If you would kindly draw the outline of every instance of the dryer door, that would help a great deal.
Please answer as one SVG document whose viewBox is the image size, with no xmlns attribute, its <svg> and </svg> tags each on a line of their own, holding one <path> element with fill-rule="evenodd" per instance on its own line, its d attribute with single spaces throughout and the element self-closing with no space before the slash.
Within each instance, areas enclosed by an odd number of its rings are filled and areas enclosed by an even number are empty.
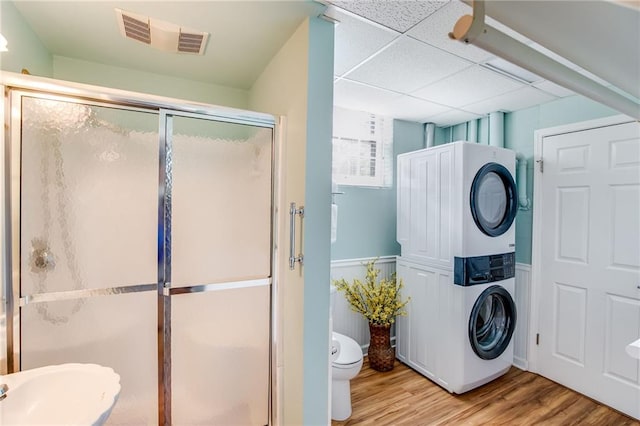
<svg viewBox="0 0 640 426">
<path fill-rule="evenodd" d="M 469 341 L 474 352 L 482 359 L 489 360 L 499 357 L 508 347 L 516 325 L 516 310 L 514 301 L 506 289 L 499 285 L 493 285 L 482 292 L 474 304 L 469 321 Z"/>
<path fill-rule="evenodd" d="M 500 236 L 509 230 L 515 218 L 517 211 L 517 195 L 515 182 L 511 174 L 503 165 L 496 163 L 488 163 L 481 168 L 475 176 L 471 187 L 470 198 L 471 213 L 476 224 L 483 233 L 492 237 Z"/>
</svg>

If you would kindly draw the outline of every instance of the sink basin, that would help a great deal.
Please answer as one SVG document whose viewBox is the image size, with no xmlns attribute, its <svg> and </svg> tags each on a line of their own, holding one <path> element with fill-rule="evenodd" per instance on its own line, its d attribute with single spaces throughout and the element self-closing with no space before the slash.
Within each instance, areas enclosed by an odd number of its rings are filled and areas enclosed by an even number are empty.
<svg viewBox="0 0 640 426">
<path fill-rule="evenodd" d="M 0 402 L 0 426 L 18 425 L 22 426 L 33 425 L 102 425 L 110 414 L 120 392 L 120 376 L 110 368 L 92 364 L 62 364 L 33 369 L 7 375 L 0 377 L 0 383 L 8 386 L 7 397 Z"/>
</svg>

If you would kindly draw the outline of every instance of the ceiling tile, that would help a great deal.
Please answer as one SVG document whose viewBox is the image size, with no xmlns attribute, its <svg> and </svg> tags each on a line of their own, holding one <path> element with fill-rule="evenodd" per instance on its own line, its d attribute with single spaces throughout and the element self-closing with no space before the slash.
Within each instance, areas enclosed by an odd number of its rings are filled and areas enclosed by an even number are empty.
<svg viewBox="0 0 640 426">
<path fill-rule="evenodd" d="M 382 106 L 382 114 L 388 116 L 399 119 L 423 123 L 429 121 L 428 118 L 434 115 L 448 111 L 450 108 L 446 106 L 436 104 L 406 95 L 404 95 L 399 98 Z"/>
<path fill-rule="evenodd" d="M 520 110 L 551 101 L 557 98 L 533 87 L 526 87 L 510 92 L 473 104 L 462 107 L 468 111 L 480 114 L 485 114 L 499 110 L 509 112 Z"/>
<path fill-rule="evenodd" d="M 336 8 L 330 8 L 333 9 L 327 15 L 339 21 L 339 23 L 335 28 L 335 41 L 334 74 L 340 76 L 354 67 L 399 36 L 399 33 L 350 15 Z"/>
<path fill-rule="evenodd" d="M 463 71 L 414 92 L 413 95 L 420 98 L 442 104 L 450 105 L 454 107 L 458 107 L 477 102 L 523 87 L 524 85 L 499 74 L 476 65 Z"/>
<path fill-rule="evenodd" d="M 472 8 L 465 4 L 457 1 L 452 1 L 418 24 L 407 33 L 410 36 L 445 50 L 449 52 L 475 62 L 481 62 L 494 56 L 492 54 L 472 45 L 463 43 L 459 41 L 450 39 L 448 35 L 453 29 L 455 24 L 460 17 L 467 14 L 472 14 Z"/>
<path fill-rule="evenodd" d="M 570 96 L 575 94 L 574 92 L 545 79 L 544 81 L 532 84 L 533 86 L 538 88 L 546 92 L 559 97 L 565 97 Z"/>
<path fill-rule="evenodd" d="M 424 86 L 470 66 L 470 62 L 419 41 L 408 37 L 401 37 L 390 46 L 355 70 L 347 74 L 350 79 L 407 94 Z"/>
<path fill-rule="evenodd" d="M 444 113 L 436 115 L 429 117 L 428 121 L 434 123 L 440 127 L 450 126 L 472 120 L 481 118 L 481 115 L 475 114 L 470 112 L 459 110 L 453 109 Z"/>
<path fill-rule="evenodd" d="M 342 79 L 337 81 L 334 85 L 334 105 L 354 110 L 364 111 L 386 115 L 388 110 L 385 106 L 401 97 L 402 95 L 385 90 L 372 87 L 352 81 Z"/>
<path fill-rule="evenodd" d="M 332 4 L 358 15 L 366 18 L 392 29 L 403 33 L 408 30 L 446 4 L 449 0 L 430 1 L 418 0 L 355 1 L 351 0 L 344 1 L 336 0 L 329 0 Z"/>
</svg>

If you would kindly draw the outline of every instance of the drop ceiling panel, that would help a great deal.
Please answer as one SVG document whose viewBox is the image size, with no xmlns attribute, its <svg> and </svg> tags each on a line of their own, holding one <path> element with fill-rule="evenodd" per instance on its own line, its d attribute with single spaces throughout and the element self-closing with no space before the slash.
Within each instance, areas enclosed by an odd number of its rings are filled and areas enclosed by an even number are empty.
<svg viewBox="0 0 640 426">
<path fill-rule="evenodd" d="M 437 103 L 458 107 L 477 102 L 493 97 L 524 87 L 524 85 L 499 74 L 477 65 L 430 85 L 413 93 L 414 96 Z"/>
<path fill-rule="evenodd" d="M 409 93 L 447 76 L 470 66 L 470 62 L 414 39 L 402 36 L 389 47 L 355 70 L 347 74 L 350 79 L 404 93 Z"/>
<path fill-rule="evenodd" d="M 402 95 L 385 90 L 372 87 L 348 80 L 339 80 L 334 85 L 334 105 L 340 106 L 348 109 L 364 111 L 385 115 L 389 112 L 384 106 L 400 98 Z"/>
<path fill-rule="evenodd" d="M 415 0 L 391 1 L 334 1 L 330 0 L 330 3 L 392 29 L 404 33 L 440 8 L 447 4 L 448 0 L 433 1 Z"/>
<path fill-rule="evenodd" d="M 576 94 L 572 91 L 556 84 L 550 81 L 544 80 L 544 81 L 532 84 L 533 86 L 553 95 L 559 97 L 566 97 Z"/>
<path fill-rule="evenodd" d="M 345 73 L 399 36 L 399 33 L 382 27 L 352 16 L 333 8 L 332 12 L 327 14 L 333 18 L 338 20 L 339 24 L 335 28 L 335 42 L 334 73 L 339 76 Z"/>
<path fill-rule="evenodd" d="M 557 99 L 556 97 L 532 87 L 525 87 L 483 101 L 469 105 L 463 106 L 464 109 L 474 113 L 483 114 L 487 114 L 491 112 L 499 110 L 509 112 L 527 108 Z"/>
<path fill-rule="evenodd" d="M 386 104 L 382 107 L 383 115 L 391 116 L 395 118 L 422 123 L 429 121 L 429 118 L 433 116 L 450 110 L 449 106 L 444 106 L 436 104 L 410 96 L 404 95 L 392 102 Z"/>
<path fill-rule="evenodd" d="M 640 8 L 635 0 L 628 5 L 620 1 L 568 1 L 541 2 L 531 1 L 487 1 L 485 10 L 487 14 L 514 28 L 524 35 L 583 68 L 599 76 L 640 99 Z"/>
<path fill-rule="evenodd" d="M 448 35 L 453 29 L 455 24 L 460 17 L 467 14 L 472 14 L 472 8 L 463 3 L 457 1 L 453 1 L 448 4 L 437 11 L 406 33 L 412 37 L 425 42 L 459 56 L 475 62 L 481 62 L 494 56 L 493 55 L 479 48 L 469 44 L 465 44 L 459 41 L 450 39 Z"/>
<path fill-rule="evenodd" d="M 452 109 L 447 112 L 430 117 L 428 121 L 434 123 L 438 126 L 442 127 L 449 126 L 461 123 L 475 119 L 481 118 L 481 115 L 480 115 L 465 111 Z"/>
</svg>

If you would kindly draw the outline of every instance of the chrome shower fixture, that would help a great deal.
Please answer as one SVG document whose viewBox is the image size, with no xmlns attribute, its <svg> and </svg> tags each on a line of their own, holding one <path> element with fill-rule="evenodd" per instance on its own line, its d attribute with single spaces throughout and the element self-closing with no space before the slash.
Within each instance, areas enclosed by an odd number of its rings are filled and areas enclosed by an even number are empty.
<svg viewBox="0 0 640 426">
<path fill-rule="evenodd" d="M 35 238 L 32 241 L 32 247 L 29 264 L 30 264 L 32 272 L 37 273 L 45 272 L 53 270 L 55 267 L 55 258 L 50 248 L 45 240 Z"/>
</svg>

